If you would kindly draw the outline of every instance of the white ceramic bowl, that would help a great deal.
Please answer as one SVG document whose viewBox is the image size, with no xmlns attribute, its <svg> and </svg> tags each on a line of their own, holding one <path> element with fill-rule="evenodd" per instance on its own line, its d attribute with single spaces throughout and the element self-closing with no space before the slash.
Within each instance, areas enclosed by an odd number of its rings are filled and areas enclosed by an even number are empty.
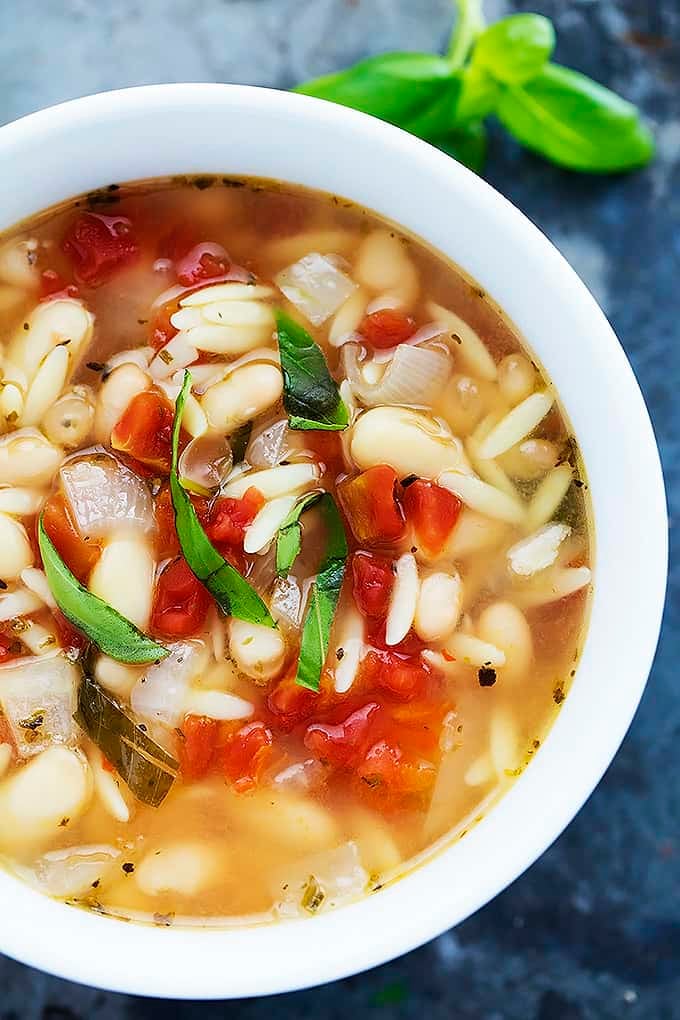
<svg viewBox="0 0 680 1020">
<path fill-rule="evenodd" d="M 665 591 L 667 523 L 662 476 L 652 428 L 633 373 L 616 338 L 593 298 L 558 252 L 524 216 L 476 176 L 430 146 L 390 126 L 350 110 L 300 96 L 256 88 L 201 84 L 148 87 L 97 95 L 43 111 L 0 129 L 0 229 L 72 195 L 114 182 L 179 173 L 217 172 L 278 178 L 338 193 L 397 221 L 444 252 L 476 278 L 517 324 L 554 382 L 573 425 L 585 460 L 595 512 L 596 540 L 595 593 L 589 632 L 574 685 L 543 748 L 501 802 L 468 835 L 392 886 L 355 904 L 312 919 L 228 931 L 164 929 L 126 924 L 73 909 L 45 898 L 5 873 L 0 873 L 0 950 L 17 959 L 72 980 L 136 994 L 194 998 L 241 997 L 296 989 L 349 975 L 409 951 L 469 916 L 527 868 L 563 830 L 602 776 L 624 736 L 644 688 L 656 644 Z"/>
</svg>

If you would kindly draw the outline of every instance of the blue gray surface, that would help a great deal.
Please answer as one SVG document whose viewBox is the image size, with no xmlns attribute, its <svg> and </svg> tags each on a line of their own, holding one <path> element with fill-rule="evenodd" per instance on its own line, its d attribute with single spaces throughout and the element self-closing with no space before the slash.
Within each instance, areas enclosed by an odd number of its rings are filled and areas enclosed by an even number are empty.
<svg viewBox="0 0 680 1020">
<path fill-rule="evenodd" d="M 523 153 L 499 134 L 494 139 L 486 176 L 554 240 L 596 294 L 626 348 L 648 402 L 660 444 L 670 500 L 672 570 L 664 630 L 647 693 L 623 748 L 588 804 L 548 853 L 509 889 L 463 925 L 420 950 L 372 972 L 317 990 L 242 1003 L 170 1004 L 95 992 L 62 982 L 0 958 L 0 1020 L 141 1020 L 233 1017 L 258 1020 L 275 1013 L 287 1020 L 381 1017 L 468 1020 L 667 1020 L 680 1017 L 680 704 L 677 694 L 680 599 L 677 517 L 680 507 L 680 326 L 680 2 L 645 0 L 486 0 L 490 18 L 517 10 L 538 10 L 554 18 L 558 28 L 558 59 L 593 75 L 639 103 L 656 126 L 659 157 L 649 169 L 629 177 L 593 179 L 567 175 Z M 284 87 L 383 49 L 443 47 L 451 15 L 449 0 L 150 0 L 33 0 L 2 0 L 3 30 L 0 36 L 0 123 L 51 103 L 101 89 L 151 82 L 191 80 L 235 81 Z M 636 641 L 631 635 L 611 635 L 616 640 Z"/>
</svg>

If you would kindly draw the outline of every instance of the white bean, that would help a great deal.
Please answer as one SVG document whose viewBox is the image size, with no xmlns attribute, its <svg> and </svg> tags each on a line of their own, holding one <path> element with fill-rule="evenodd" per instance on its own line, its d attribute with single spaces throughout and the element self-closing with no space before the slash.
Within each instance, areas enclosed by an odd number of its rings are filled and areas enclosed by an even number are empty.
<svg viewBox="0 0 680 1020">
<path fill-rule="evenodd" d="M 472 475 L 460 473 L 456 471 L 446 471 L 437 478 L 438 484 L 452 492 L 471 509 L 490 517 L 509 523 L 523 523 L 525 519 L 525 509 L 518 496 L 514 497 Z"/>
<path fill-rule="evenodd" d="M 285 641 L 279 630 L 261 625 L 252 624 L 232 617 L 229 623 L 229 646 L 230 654 L 238 669 L 253 679 L 264 681 L 271 679 L 279 674 L 285 662 L 286 650 Z"/>
<path fill-rule="evenodd" d="M 521 441 L 535 429 L 552 407 L 554 400 L 553 395 L 547 391 L 533 393 L 504 416 L 480 444 L 479 455 L 485 459 L 497 457 Z"/>
<path fill-rule="evenodd" d="M 444 427 L 425 414 L 406 408 L 380 406 L 369 410 L 360 415 L 352 429 L 350 448 L 352 458 L 361 470 L 380 464 L 389 464 L 401 478 L 413 474 L 432 480 L 445 470 L 468 471 L 469 467 L 461 442 Z"/>
<path fill-rule="evenodd" d="M 65 384 L 69 371 L 70 357 L 68 348 L 62 345 L 54 348 L 47 356 L 40 366 L 27 392 L 20 421 L 22 426 L 35 426 L 39 424 L 48 411 L 56 402 Z"/>
<path fill-rule="evenodd" d="M 508 532 L 508 527 L 504 522 L 479 513 L 467 507 L 463 507 L 457 522 L 445 547 L 445 555 L 455 560 L 463 559 L 483 550 L 488 550 L 501 544 Z"/>
<path fill-rule="evenodd" d="M 211 425 L 224 432 L 229 432 L 245 422 L 253 419 L 272 406 L 281 398 L 283 387 L 282 375 L 280 369 L 274 365 L 262 363 L 250 363 L 234 372 L 223 381 L 209 388 L 202 398 L 201 404 Z"/>
<path fill-rule="evenodd" d="M 403 242 L 392 232 L 385 229 L 378 229 L 368 234 L 359 247 L 355 267 L 355 276 L 358 282 L 377 292 L 389 291 L 399 296 L 405 305 L 411 304 L 416 298 L 419 287 L 418 273 L 407 255 Z"/>
<path fill-rule="evenodd" d="M 33 551 L 25 529 L 22 524 L 6 514 L 0 514 L 0 579 L 6 582 L 18 579 L 25 568 L 32 566 L 34 559 Z"/>
<path fill-rule="evenodd" d="M 427 311 L 433 320 L 440 322 L 456 337 L 456 343 L 454 349 L 463 365 L 473 376 L 490 381 L 497 380 L 497 367 L 494 360 L 486 346 L 478 334 L 461 318 L 455 313 L 430 300 L 427 304 Z"/>
<path fill-rule="evenodd" d="M 262 840 L 266 840 L 273 846 L 277 846 L 300 853 L 325 849 L 337 845 L 339 838 L 338 826 L 330 812 L 309 797 L 269 790 L 263 790 L 239 797 L 234 809 L 234 816 L 238 823 Z"/>
<path fill-rule="evenodd" d="M 527 508 L 526 521 L 528 527 L 533 530 L 548 522 L 554 515 L 568 491 L 572 480 L 572 470 L 570 465 L 564 462 L 551 470 L 547 473 L 535 491 Z"/>
<path fill-rule="evenodd" d="M 462 601 L 462 583 L 459 575 L 442 572 L 436 572 L 431 574 L 422 581 L 419 592 L 414 622 L 415 631 L 423 641 L 427 642 L 446 638 L 456 627 L 460 616 Z"/>
<path fill-rule="evenodd" d="M 220 862 L 216 851 L 204 843 L 197 842 L 193 843 L 185 842 L 150 851 L 142 860 L 135 871 L 135 879 L 141 891 L 150 896 L 171 892 L 186 896 L 192 896 L 213 884 L 218 879 Z"/>
<path fill-rule="evenodd" d="M 505 471 L 511 476 L 523 480 L 532 480 L 540 477 L 556 465 L 559 453 L 556 444 L 550 440 L 538 438 L 525 440 L 502 455 L 500 462 Z"/>
<path fill-rule="evenodd" d="M 523 613 L 513 603 L 506 601 L 498 601 L 487 606 L 481 613 L 477 622 L 477 633 L 481 639 L 501 649 L 506 657 L 502 675 L 511 680 L 526 677 L 533 657 L 533 641 L 531 629 Z"/>
<path fill-rule="evenodd" d="M 29 484 L 37 487 L 49 484 L 63 459 L 63 452 L 51 443 L 36 429 L 20 429 L 0 438 L 0 485 L 20 485 Z"/>
<path fill-rule="evenodd" d="M 395 579 L 386 621 L 386 644 L 391 645 L 398 644 L 408 633 L 414 621 L 420 588 L 418 568 L 414 555 L 410 552 L 402 555 L 397 561 L 395 567 Z"/>
<path fill-rule="evenodd" d="M 155 571 L 155 562 L 148 544 L 139 537 L 120 537 L 114 538 L 105 545 L 89 579 L 89 589 L 142 630 L 147 627 L 150 615 Z"/>
<path fill-rule="evenodd" d="M 513 406 L 519 404 L 533 392 L 536 381 L 536 373 L 534 367 L 526 356 L 519 351 L 506 356 L 498 365 L 498 382 L 501 395 Z"/>
<path fill-rule="evenodd" d="M 42 418 L 41 424 L 50 442 L 70 449 L 74 449 L 84 445 L 89 437 L 93 427 L 95 411 L 95 399 L 90 388 L 85 386 L 75 386 L 66 392 L 49 407 Z"/>
<path fill-rule="evenodd" d="M 43 494 L 36 490 L 23 487 L 6 487 L 0 489 L 0 512 L 14 516 L 27 516 L 37 513 L 43 501 Z"/>
<path fill-rule="evenodd" d="M 46 356 L 56 347 L 67 342 L 73 364 L 91 339 L 93 328 L 93 317 L 79 300 L 72 299 L 57 299 L 37 306 L 27 320 L 28 330 L 22 325 L 15 333 L 9 345 L 7 355 L 8 362 L 23 374 L 27 382 L 31 381 Z M 5 372 L 8 378 L 14 377 Z"/>
<path fill-rule="evenodd" d="M 142 674 L 144 667 L 125 664 L 102 654 L 98 656 L 94 669 L 95 677 L 99 684 L 117 697 L 123 700 L 128 700 L 133 688 Z"/>
<path fill-rule="evenodd" d="M 130 363 L 125 363 L 114 369 L 103 384 L 98 393 L 94 429 L 97 441 L 106 445 L 110 444 L 111 432 L 135 396 L 151 388 L 151 380 L 148 374 L 138 366 Z"/>
<path fill-rule="evenodd" d="M 252 485 L 260 492 L 265 499 L 272 499 L 297 492 L 314 484 L 319 479 L 319 469 L 316 464 L 308 463 L 295 463 L 257 471 L 246 471 L 240 472 L 227 482 L 223 490 L 223 495 L 236 498 L 241 498 Z"/>
<path fill-rule="evenodd" d="M 10 775 L 0 786 L 0 844 L 18 845 L 38 843 L 53 839 L 82 815 L 90 799 L 92 788 L 91 773 L 86 761 L 80 753 L 62 746 L 55 745 L 45 750 L 16 772 Z"/>
</svg>

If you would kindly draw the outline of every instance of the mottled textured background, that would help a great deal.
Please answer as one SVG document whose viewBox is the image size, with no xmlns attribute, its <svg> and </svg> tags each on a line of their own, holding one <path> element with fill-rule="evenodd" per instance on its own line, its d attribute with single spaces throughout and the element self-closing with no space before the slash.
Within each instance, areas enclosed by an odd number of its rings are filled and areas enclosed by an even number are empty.
<svg viewBox="0 0 680 1020">
<path fill-rule="evenodd" d="M 486 0 L 490 18 L 521 10 L 538 10 L 554 18 L 558 31 L 557 58 L 594 76 L 639 103 L 656 128 L 659 155 L 651 167 L 630 177 L 593 179 L 567 175 L 527 155 L 499 133 L 493 136 L 487 178 L 534 220 L 563 251 L 594 292 L 623 342 L 648 402 L 660 444 L 670 500 L 672 572 L 664 631 L 646 696 L 622 749 L 591 800 L 552 849 L 507 891 L 463 925 L 416 952 L 372 972 L 333 985 L 272 1000 L 202 1004 L 169 1004 L 91 991 L 45 976 L 0 957 L 0 1020 L 154 1020 L 161 1017 L 260 1020 L 274 1012 L 286 1020 L 356 1016 L 468 1020 L 669 1020 L 680 1016 L 680 704 L 676 692 L 679 655 L 680 563 L 674 529 L 680 503 L 680 326 L 680 0 Z M 141 83 L 194 80 L 243 82 L 283 87 L 385 49 L 436 49 L 443 46 L 451 23 L 451 0 L 115 0 L 3 0 L 0 45 L 0 123 L 52 103 L 94 91 Z"/>
</svg>

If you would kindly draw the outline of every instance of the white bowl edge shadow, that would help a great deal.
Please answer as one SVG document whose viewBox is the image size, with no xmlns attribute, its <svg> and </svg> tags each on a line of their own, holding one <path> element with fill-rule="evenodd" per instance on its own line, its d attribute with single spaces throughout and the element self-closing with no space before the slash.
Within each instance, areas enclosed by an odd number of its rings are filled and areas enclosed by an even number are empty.
<svg viewBox="0 0 680 1020">
<path fill-rule="evenodd" d="M 42 111 L 0 129 L 0 180 L 6 200 L 0 214 L 0 229 L 65 198 L 114 182 L 181 173 L 215 173 L 279 178 L 343 195 L 396 221 L 448 255 L 481 284 L 513 320 L 546 369 L 573 426 L 586 465 L 595 514 L 596 548 L 594 596 L 589 630 L 575 679 L 555 724 L 535 759 L 491 812 L 466 835 L 391 886 L 363 900 L 309 920 L 226 930 L 162 928 L 129 924 L 63 906 L 0 871 L 0 952 L 63 978 L 121 992 L 188 999 L 235 998 L 300 989 L 357 973 L 415 948 L 473 914 L 523 872 L 557 838 L 596 786 L 620 745 L 642 695 L 656 647 L 664 602 L 667 561 L 667 520 L 661 467 L 650 421 L 632 370 L 604 314 L 566 261 L 531 222 L 482 180 L 427 144 L 363 114 L 306 97 L 247 86 L 188 84 L 143 87 L 85 97 Z"/>
</svg>

